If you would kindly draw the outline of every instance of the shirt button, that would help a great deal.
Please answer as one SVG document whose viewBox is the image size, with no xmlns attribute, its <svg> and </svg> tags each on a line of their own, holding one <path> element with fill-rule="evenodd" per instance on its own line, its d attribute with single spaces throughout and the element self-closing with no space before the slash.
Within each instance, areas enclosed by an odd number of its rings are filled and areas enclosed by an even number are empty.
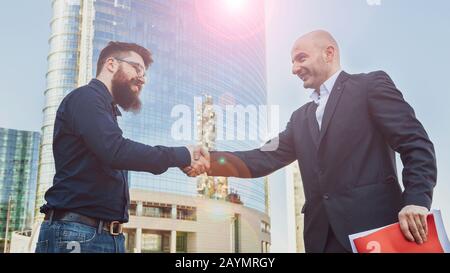
<svg viewBox="0 0 450 273">
<path fill-rule="evenodd" d="M 324 194 L 323 197 L 324 200 L 328 200 L 329 199 L 329 195 L 328 194 Z"/>
</svg>

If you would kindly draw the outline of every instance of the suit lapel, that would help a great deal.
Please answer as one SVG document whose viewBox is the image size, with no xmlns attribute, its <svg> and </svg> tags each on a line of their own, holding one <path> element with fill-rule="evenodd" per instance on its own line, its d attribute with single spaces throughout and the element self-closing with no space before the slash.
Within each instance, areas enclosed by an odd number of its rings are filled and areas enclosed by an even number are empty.
<svg viewBox="0 0 450 273">
<path fill-rule="evenodd" d="M 330 122 L 334 114 L 337 105 L 344 89 L 344 83 L 347 78 L 348 78 L 348 74 L 345 71 L 341 72 L 336 81 L 326 105 L 322 122 L 321 130 L 320 131 L 320 135 L 318 143 L 319 147 L 320 147 L 322 141 L 325 135 Z"/>
<path fill-rule="evenodd" d="M 320 133 L 318 124 L 316 116 L 316 112 L 318 105 L 313 102 L 312 102 L 307 113 L 308 113 L 308 117 L 309 131 L 310 131 L 313 142 L 317 150 L 319 143 L 319 139 Z"/>
</svg>

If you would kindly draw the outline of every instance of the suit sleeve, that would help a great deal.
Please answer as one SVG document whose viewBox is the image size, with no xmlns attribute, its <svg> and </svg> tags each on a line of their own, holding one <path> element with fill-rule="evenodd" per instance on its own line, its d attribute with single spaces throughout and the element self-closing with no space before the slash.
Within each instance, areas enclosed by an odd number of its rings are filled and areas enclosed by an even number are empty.
<svg viewBox="0 0 450 273">
<path fill-rule="evenodd" d="M 144 171 L 156 174 L 160 174 L 166 171 L 170 167 L 185 167 L 190 165 L 190 155 L 188 149 L 183 147 L 150 146 L 127 139 L 122 136 L 122 131 L 114 120 L 110 111 L 103 100 L 92 92 L 86 91 L 79 94 L 74 100 L 73 104 L 72 123 L 73 130 L 80 135 L 88 148 L 102 163 L 106 164 L 115 169 L 138 171 Z"/>
<path fill-rule="evenodd" d="M 264 145 L 261 148 L 248 151 L 230 152 L 211 152 L 211 167 L 207 175 L 214 176 L 236 177 L 243 178 L 253 178 L 265 176 L 291 163 L 296 160 L 295 147 L 293 139 L 293 132 L 292 128 L 293 120 L 293 116 L 287 125 L 286 129 L 275 138 L 269 141 Z"/>
<path fill-rule="evenodd" d="M 433 189 L 436 185 L 437 173 L 435 153 L 433 145 L 428 136 L 424 128 L 416 117 L 413 109 L 404 99 L 401 93 L 397 88 L 389 76 L 384 71 L 379 71 L 373 73 L 369 81 L 368 101 L 371 115 L 378 127 L 393 150 L 399 153 L 404 166 L 402 175 L 404 188 L 403 197 L 404 205 L 416 205 L 426 207 L 430 209 L 432 201 Z"/>
</svg>

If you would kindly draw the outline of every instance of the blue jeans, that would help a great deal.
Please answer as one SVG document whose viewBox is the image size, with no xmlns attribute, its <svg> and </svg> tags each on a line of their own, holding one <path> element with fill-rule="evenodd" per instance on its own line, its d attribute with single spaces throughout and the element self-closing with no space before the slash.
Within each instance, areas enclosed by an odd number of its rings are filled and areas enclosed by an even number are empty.
<svg viewBox="0 0 450 273">
<path fill-rule="evenodd" d="M 125 238 L 123 234 L 115 236 L 104 230 L 101 231 L 101 233 L 97 233 L 97 228 L 82 224 L 73 222 L 59 221 L 52 221 L 51 225 L 48 221 L 44 221 L 41 226 L 38 241 L 36 247 L 36 253 L 125 253 Z"/>
</svg>

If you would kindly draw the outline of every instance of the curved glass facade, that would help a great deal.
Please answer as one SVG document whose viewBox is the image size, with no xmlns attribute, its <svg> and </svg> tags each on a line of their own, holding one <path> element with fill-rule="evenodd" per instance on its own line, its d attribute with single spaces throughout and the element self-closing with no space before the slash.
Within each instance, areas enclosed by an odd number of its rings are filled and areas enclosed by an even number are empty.
<svg viewBox="0 0 450 273">
<path fill-rule="evenodd" d="M 78 66 L 78 60 L 80 9 L 80 0 L 56 0 L 52 1 L 53 15 L 50 23 L 51 33 L 49 40 L 50 49 L 48 57 L 47 87 L 45 91 L 45 105 L 43 111 L 43 119 L 39 166 L 38 171 L 38 181 L 35 210 L 35 219 L 42 219 L 43 215 L 39 212 L 39 208 L 44 202 L 44 196 L 47 189 L 52 185 L 53 177 L 55 172 L 52 148 L 53 132 L 54 123 L 57 109 L 64 96 L 77 86 Z"/>
<path fill-rule="evenodd" d="M 155 61 L 148 73 L 148 82 L 141 94 L 143 109 L 138 115 L 124 113 L 119 122 L 124 134 L 128 138 L 151 145 L 182 146 L 195 143 L 194 137 L 191 141 L 175 141 L 171 135 L 171 128 L 176 119 L 170 116 L 173 107 L 180 104 L 188 106 L 191 110 L 193 127 L 195 124 L 194 97 L 201 97 L 204 93 L 212 96 L 214 103 L 219 105 L 229 102 L 245 106 L 250 105 L 267 105 L 265 51 L 265 34 L 263 30 L 256 31 L 249 35 L 233 37 L 233 32 L 227 29 L 227 37 L 220 35 L 207 24 L 199 12 L 198 1 L 184 0 L 172 1 L 146 0 L 97 0 L 92 2 L 95 13 L 93 17 L 92 64 L 96 64 L 101 50 L 109 41 L 113 40 L 137 43 L 151 50 Z M 197 192 L 197 183 L 195 179 L 187 178 L 180 170 L 172 169 L 162 175 L 157 176 L 140 172 L 130 172 L 130 187 L 134 188 L 196 196 Z M 227 181 L 230 189 L 238 192 L 244 205 L 265 212 L 266 210 L 266 195 L 264 178 L 241 181 L 231 178 Z M 261 141 L 253 140 L 218 140 L 215 147 L 219 150 L 246 150 L 259 147 Z M 259 4 L 257 11 L 252 13 L 256 22 L 264 28 L 264 8 Z M 248 120 L 241 127 L 252 127 Z M 236 127 L 235 132 L 246 129 Z M 91 71 L 94 77 L 96 71 Z M 222 127 L 226 124 L 224 119 Z"/>
</svg>

